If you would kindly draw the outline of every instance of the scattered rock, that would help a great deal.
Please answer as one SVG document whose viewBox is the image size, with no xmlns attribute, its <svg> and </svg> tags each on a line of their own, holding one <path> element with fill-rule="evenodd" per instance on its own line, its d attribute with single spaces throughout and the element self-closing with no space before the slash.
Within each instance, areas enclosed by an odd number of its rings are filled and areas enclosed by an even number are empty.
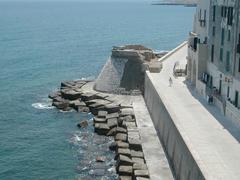
<svg viewBox="0 0 240 180">
<path fill-rule="evenodd" d="M 77 112 L 89 113 L 90 111 L 90 109 L 88 107 L 84 106 L 78 106 L 77 108 L 76 106 Z"/>
<path fill-rule="evenodd" d="M 122 110 L 121 108 L 120 116 L 130 116 L 128 115 L 133 116 L 134 116 L 134 112 L 132 108 L 123 108 Z"/>
<path fill-rule="evenodd" d="M 144 159 L 140 158 L 137 158 L 133 157 L 132 159 L 133 163 L 142 164 L 144 164 Z"/>
<path fill-rule="evenodd" d="M 133 165 L 133 161 L 128 157 L 123 155 L 119 155 L 117 163 L 119 166 L 124 165 L 128 166 L 132 166 Z"/>
<path fill-rule="evenodd" d="M 127 140 L 127 135 L 122 133 L 117 133 L 115 137 L 115 140 L 118 141 L 122 141 L 126 142 Z"/>
<path fill-rule="evenodd" d="M 107 136 L 115 136 L 117 132 L 117 128 L 115 127 L 111 129 L 107 134 Z"/>
<path fill-rule="evenodd" d="M 67 111 L 67 109 L 68 111 L 70 107 L 69 106 L 69 102 L 65 100 L 64 101 L 58 102 L 59 101 L 54 101 L 52 105 L 61 110 Z"/>
<path fill-rule="evenodd" d="M 81 122 L 76 125 L 80 128 L 86 128 L 88 126 L 88 122 L 89 121 L 85 120 Z"/>
<path fill-rule="evenodd" d="M 119 175 L 127 176 L 127 175 L 131 176 L 133 172 L 133 170 L 132 166 L 119 166 L 118 171 Z"/>
<path fill-rule="evenodd" d="M 95 132 L 100 135 L 106 135 L 109 131 L 110 129 L 107 124 L 103 123 L 95 123 Z"/>
<path fill-rule="evenodd" d="M 134 163 L 133 165 L 133 169 L 136 170 L 147 170 L 147 165 L 142 163 Z"/>
<path fill-rule="evenodd" d="M 61 95 L 60 91 L 55 92 L 51 93 L 47 96 L 51 99 L 53 99 L 59 97 Z"/>
<path fill-rule="evenodd" d="M 124 155 L 130 157 L 131 157 L 131 153 L 129 149 L 125 148 L 118 148 L 117 153 L 119 155 Z"/>
<path fill-rule="evenodd" d="M 111 119 L 107 119 L 107 123 L 110 128 L 113 128 L 118 126 L 118 122 L 117 118 L 109 118 Z"/>
<path fill-rule="evenodd" d="M 106 158 L 103 156 L 97 156 L 96 158 L 96 162 L 105 162 Z"/>
<path fill-rule="evenodd" d="M 131 156 L 133 157 L 144 158 L 144 155 L 142 151 L 139 151 L 131 150 Z"/>
<path fill-rule="evenodd" d="M 132 176 L 119 176 L 119 179 L 117 180 L 132 180 Z"/>
<path fill-rule="evenodd" d="M 107 120 L 105 118 L 101 118 L 95 117 L 92 119 L 94 119 L 94 123 L 107 123 Z"/>
<path fill-rule="evenodd" d="M 109 113 L 114 113 L 119 112 L 120 108 L 120 105 L 112 103 L 113 104 L 108 104 L 104 106 L 106 111 Z"/>
<path fill-rule="evenodd" d="M 126 135 L 127 131 L 126 129 L 121 127 L 117 127 L 116 131 L 118 132 L 116 133 L 125 133 Z"/>
<path fill-rule="evenodd" d="M 149 178 L 149 174 L 148 170 L 135 170 L 134 172 L 134 176 L 137 177 Z"/>
<path fill-rule="evenodd" d="M 149 180 L 149 178 L 137 177 L 136 176 L 136 180 Z"/>
<path fill-rule="evenodd" d="M 119 113 L 111 113 L 107 115 L 106 118 L 107 119 L 118 118 L 119 117 Z"/>
<path fill-rule="evenodd" d="M 99 111 L 98 113 L 98 117 L 101 118 L 106 118 L 106 117 L 108 113 L 107 111 Z"/>
<path fill-rule="evenodd" d="M 61 90 L 62 97 L 69 100 L 75 100 L 81 97 L 81 93 L 79 92 L 73 91 L 75 90 L 69 89 L 71 90 Z"/>
<path fill-rule="evenodd" d="M 141 140 L 139 139 L 133 139 L 129 138 L 128 140 L 130 147 L 130 149 L 138 151 L 142 151 L 142 149 Z"/>
<path fill-rule="evenodd" d="M 129 144 L 125 142 L 120 141 L 116 141 L 117 147 L 118 148 L 129 148 Z"/>
</svg>

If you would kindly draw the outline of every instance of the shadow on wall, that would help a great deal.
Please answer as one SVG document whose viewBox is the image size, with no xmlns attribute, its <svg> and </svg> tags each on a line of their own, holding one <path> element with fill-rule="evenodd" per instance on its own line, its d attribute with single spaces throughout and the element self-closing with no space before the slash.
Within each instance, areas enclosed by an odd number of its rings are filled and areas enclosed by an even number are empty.
<svg viewBox="0 0 240 180">
<path fill-rule="evenodd" d="M 239 142 L 240 142 L 240 128 L 236 127 L 232 122 L 221 113 L 220 109 L 219 109 L 215 106 L 211 104 L 208 104 L 208 103 L 202 96 L 197 93 L 192 85 L 186 79 L 184 82 L 186 85 L 189 91 L 195 99 L 197 99 L 205 108 L 208 112 L 212 114 L 223 127 L 224 129 L 228 130 L 229 133 Z"/>
</svg>

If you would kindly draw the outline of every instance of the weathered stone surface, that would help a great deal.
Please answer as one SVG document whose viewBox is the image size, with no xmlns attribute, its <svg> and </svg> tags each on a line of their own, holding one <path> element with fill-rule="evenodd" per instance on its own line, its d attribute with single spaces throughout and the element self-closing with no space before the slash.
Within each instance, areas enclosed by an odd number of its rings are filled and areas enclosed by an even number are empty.
<svg viewBox="0 0 240 180">
<path fill-rule="evenodd" d="M 119 113 L 111 113 L 107 115 L 106 118 L 109 119 L 114 118 L 118 118 L 119 117 Z"/>
<path fill-rule="evenodd" d="M 149 174 L 148 170 L 134 170 L 134 176 L 136 177 L 140 177 L 149 178 Z"/>
<path fill-rule="evenodd" d="M 133 157 L 132 159 L 133 163 L 144 164 L 144 159 L 140 158 L 137 158 Z"/>
<path fill-rule="evenodd" d="M 127 176 L 127 175 L 131 176 L 133 174 L 133 170 L 132 166 L 121 166 L 123 165 L 119 166 L 118 171 L 119 175 Z"/>
<path fill-rule="evenodd" d="M 115 140 L 118 141 L 122 141 L 126 142 L 127 140 L 127 135 L 122 133 L 117 133 L 115 137 Z"/>
<path fill-rule="evenodd" d="M 96 162 L 105 162 L 106 158 L 107 157 L 101 156 L 97 156 L 96 158 Z"/>
<path fill-rule="evenodd" d="M 129 115 L 128 116 L 122 117 L 126 122 L 135 122 L 135 119 L 131 118 L 133 117 Z"/>
<path fill-rule="evenodd" d="M 47 96 L 51 99 L 53 99 L 61 95 L 60 91 L 58 91 L 56 92 L 51 93 Z"/>
<path fill-rule="evenodd" d="M 57 102 L 68 101 L 60 96 L 55 96 L 57 97 L 53 97 L 53 102 Z"/>
<path fill-rule="evenodd" d="M 88 126 L 88 122 L 89 121 L 85 120 L 81 122 L 76 125 L 80 128 L 86 128 Z"/>
<path fill-rule="evenodd" d="M 107 123 L 110 128 L 117 127 L 118 126 L 118 122 L 117 118 L 109 118 L 111 119 L 107 119 Z"/>
<path fill-rule="evenodd" d="M 106 135 L 108 133 L 110 129 L 107 124 L 101 123 L 95 123 L 95 132 L 100 135 Z"/>
<path fill-rule="evenodd" d="M 133 116 L 134 116 L 134 112 L 132 108 L 123 108 L 122 110 L 121 108 L 120 115 L 121 116 L 130 116 L 128 115 Z"/>
<path fill-rule="evenodd" d="M 69 102 L 65 100 L 64 101 L 58 102 L 59 101 L 55 101 L 51 104 L 54 106 L 59 109 L 64 111 L 68 111 L 70 107 L 69 106 Z"/>
<path fill-rule="evenodd" d="M 127 130 L 126 129 L 121 127 L 117 127 L 116 131 L 118 132 L 116 133 L 127 133 Z"/>
<path fill-rule="evenodd" d="M 142 151 L 139 151 L 131 150 L 131 156 L 134 157 L 144 158 L 144 155 Z"/>
<path fill-rule="evenodd" d="M 105 118 L 101 118 L 95 117 L 93 119 L 95 124 L 96 123 L 107 123 L 107 120 Z"/>
<path fill-rule="evenodd" d="M 120 108 L 121 107 L 117 104 L 111 103 L 113 104 L 109 104 L 105 105 L 106 112 L 107 111 L 109 112 L 107 113 L 112 113 L 119 112 Z"/>
<path fill-rule="evenodd" d="M 123 165 L 132 166 L 133 165 L 133 161 L 128 157 L 123 155 L 120 155 L 119 154 L 117 163 L 119 166 Z"/>
<path fill-rule="evenodd" d="M 129 144 L 125 142 L 120 141 L 116 141 L 117 147 L 118 148 L 129 148 Z"/>
<path fill-rule="evenodd" d="M 78 100 L 70 101 L 69 102 L 70 107 L 74 107 L 73 108 L 80 106 L 86 106 L 86 104 L 82 101 L 79 100 L 81 99 L 76 99 Z"/>
<path fill-rule="evenodd" d="M 140 135 L 138 131 L 131 131 L 126 134 L 128 134 L 128 138 L 131 139 L 140 139 Z"/>
<path fill-rule="evenodd" d="M 125 148 L 118 148 L 117 153 L 117 154 L 121 155 L 119 154 L 124 155 L 130 157 L 131 157 L 131 153 L 129 149 Z"/>
<path fill-rule="evenodd" d="M 149 180 L 149 178 L 137 177 L 136 176 L 136 180 Z"/>
<path fill-rule="evenodd" d="M 97 94 L 95 93 L 83 93 L 81 97 L 82 100 L 85 101 L 90 101 L 88 100 L 96 99 L 97 98 Z"/>
<path fill-rule="evenodd" d="M 107 134 L 107 136 L 115 136 L 117 132 L 117 128 L 115 127 L 111 129 Z"/>
<path fill-rule="evenodd" d="M 91 104 L 95 104 L 106 105 L 112 103 L 108 101 L 103 99 L 92 99 L 94 100 L 86 101 L 86 104 L 91 105 Z"/>
<path fill-rule="evenodd" d="M 80 92 L 76 92 L 76 91 L 69 89 L 71 90 L 61 90 L 62 97 L 66 99 L 73 100 L 79 99 L 81 97 L 81 93 Z"/>
<path fill-rule="evenodd" d="M 132 180 L 132 176 L 119 176 L 118 180 Z"/>
<path fill-rule="evenodd" d="M 138 151 L 142 151 L 142 149 L 141 140 L 139 139 L 134 139 L 128 138 L 129 146 L 130 144 L 130 149 L 132 149 Z"/>
<path fill-rule="evenodd" d="M 107 111 L 99 111 L 98 113 L 98 117 L 101 118 L 106 118 L 106 117 L 108 113 Z"/>
<path fill-rule="evenodd" d="M 130 127 L 131 128 L 132 127 L 136 127 L 136 123 L 134 122 L 125 122 L 127 128 Z"/>
<path fill-rule="evenodd" d="M 88 107 L 84 106 L 79 106 L 75 108 L 78 110 L 76 111 L 80 112 L 89 113 L 90 111 L 90 109 Z"/>
<path fill-rule="evenodd" d="M 140 163 L 134 163 L 133 165 L 133 169 L 136 170 L 147 170 L 148 169 L 146 164 Z"/>
</svg>

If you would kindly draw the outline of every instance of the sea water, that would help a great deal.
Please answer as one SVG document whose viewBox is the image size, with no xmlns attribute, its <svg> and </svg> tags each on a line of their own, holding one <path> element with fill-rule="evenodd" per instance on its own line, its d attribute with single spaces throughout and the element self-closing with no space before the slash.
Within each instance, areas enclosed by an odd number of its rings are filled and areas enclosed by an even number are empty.
<svg viewBox="0 0 240 180">
<path fill-rule="evenodd" d="M 97 76 L 110 54 L 112 46 L 127 44 L 142 44 L 155 50 L 170 50 L 187 39 L 188 33 L 192 28 L 193 16 L 195 9 L 178 6 L 153 6 L 148 2 L 84 2 L 54 2 L 0 2 L 0 139 L 0 180 L 21 179 L 25 180 L 44 179 L 75 179 L 79 177 L 88 176 L 93 179 L 112 179 L 116 178 L 112 167 L 114 163 L 110 160 L 114 158 L 114 153 L 109 153 L 108 148 L 111 139 L 97 136 L 93 132 L 91 114 L 80 114 L 75 112 L 63 113 L 52 107 L 47 95 L 58 88 L 61 81 L 83 78 L 93 79 Z M 107 156 L 106 167 L 107 165 L 106 177 L 94 175 L 94 163 L 97 155 Z M 85 129 L 78 129 L 75 124 L 86 119 L 91 125 Z"/>
</svg>

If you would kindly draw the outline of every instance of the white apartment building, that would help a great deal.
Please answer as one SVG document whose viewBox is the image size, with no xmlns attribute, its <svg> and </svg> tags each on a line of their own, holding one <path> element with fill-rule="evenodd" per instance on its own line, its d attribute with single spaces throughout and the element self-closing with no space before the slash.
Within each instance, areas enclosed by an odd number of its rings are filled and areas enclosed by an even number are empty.
<svg viewBox="0 0 240 180">
<path fill-rule="evenodd" d="M 240 0 L 199 0 L 194 21 L 193 31 L 189 35 L 188 61 L 187 78 L 196 89 L 198 93 L 205 97 L 208 100 L 212 100 L 215 105 L 220 108 L 223 114 L 227 116 L 235 125 L 240 127 Z"/>
</svg>

